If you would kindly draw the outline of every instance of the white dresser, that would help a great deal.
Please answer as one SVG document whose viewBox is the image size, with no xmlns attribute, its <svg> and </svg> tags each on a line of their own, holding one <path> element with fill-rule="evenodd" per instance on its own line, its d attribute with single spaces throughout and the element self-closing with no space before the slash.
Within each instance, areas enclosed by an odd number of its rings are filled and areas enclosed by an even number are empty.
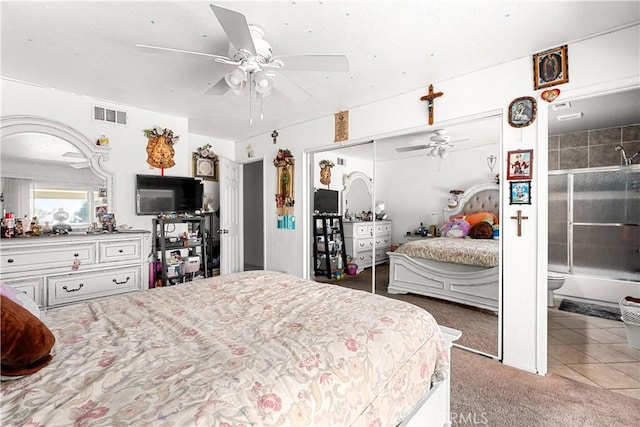
<svg viewBox="0 0 640 427">
<path fill-rule="evenodd" d="M 74 234 L 62 236 L 46 236 L 3 239 L 0 242 L 0 280 L 19 289 L 32 297 L 42 309 L 80 301 L 148 288 L 150 233 L 146 231 L 130 231 L 105 234 Z"/>
<path fill-rule="evenodd" d="M 389 219 L 383 221 L 343 222 L 344 232 L 345 247 L 347 254 L 352 257 L 354 263 L 358 265 L 358 272 L 360 272 L 365 268 L 373 265 L 375 256 L 375 264 L 387 263 L 389 258 L 387 254 L 391 247 L 392 223 Z"/>
</svg>

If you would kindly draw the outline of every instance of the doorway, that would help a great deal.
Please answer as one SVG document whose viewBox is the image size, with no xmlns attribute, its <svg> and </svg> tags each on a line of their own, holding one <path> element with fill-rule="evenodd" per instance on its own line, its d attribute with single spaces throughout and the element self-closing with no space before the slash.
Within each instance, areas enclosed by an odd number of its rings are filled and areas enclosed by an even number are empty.
<svg viewBox="0 0 640 427">
<path fill-rule="evenodd" d="M 623 296 L 637 294 L 640 277 L 637 248 L 640 240 L 640 153 L 640 123 L 640 88 L 633 88 L 574 98 L 549 105 L 548 136 L 548 181 L 547 190 L 548 274 L 556 277 L 555 290 L 547 291 L 546 372 L 565 376 L 580 382 L 621 389 L 612 378 L 621 378 L 626 381 L 624 389 L 638 388 L 613 361 L 625 357 L 626 352 L 635 351 L 628 345 L 623 321 L 593 316 L 599 308 L 618 310 L 618 303 Z M 595 353 L 594 348 L 607 347 L 607 358 Z M 606 383 L 593 372 L 609 371 Z M 585 358 L 590 360 L 589 369 L 582 369 Z M 581 117 L 575 121 L 566 117 Z M 588 305 L 592 310 L 581 310 Z"/>
<path fill-rule="evenodd" d="M 243 216 L 242 229 L 243 248 L 242 253 L 244 271 L 257 270 L 261 270 L 265 268 L 264 233 L 264 179 L 263 175 L 264 169 L 264 163 L 262 159 L 242 164 L 242 212 Z"/>
</svg>

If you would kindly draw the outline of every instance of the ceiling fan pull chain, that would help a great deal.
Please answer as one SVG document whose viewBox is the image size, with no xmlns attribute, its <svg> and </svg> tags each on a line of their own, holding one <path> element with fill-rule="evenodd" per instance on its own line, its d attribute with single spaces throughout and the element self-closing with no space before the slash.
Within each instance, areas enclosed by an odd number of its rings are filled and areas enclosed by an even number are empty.
<svg viewBox="0 0 640 427">
<path fill-rule="evenodd" d="M 249 81 L 249 115 L 250 119 L 249 121 L 251 126 L 252 124 L 252 73 L 248 73 Z"/>
<path fill-rule="evenodd" d="M 264 119 L 263 114 L 263 97 L 261 93 L 260 96 L 260 119 L 262 120 Z"/>
</svg>

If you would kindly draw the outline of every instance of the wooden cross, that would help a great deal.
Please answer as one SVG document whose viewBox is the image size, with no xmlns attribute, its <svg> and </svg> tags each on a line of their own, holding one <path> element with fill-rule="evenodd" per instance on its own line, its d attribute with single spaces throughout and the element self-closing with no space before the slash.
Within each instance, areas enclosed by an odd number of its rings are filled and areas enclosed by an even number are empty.
<svg viewBox="0 0 640 427">
<path fill-rule="evenodd" d="M 432 83 L 429 87 L 429 93 L 426 95 L 421 97 L 420 100 L 427 102 L 429 118 L 429 125 L 432 125 L 434 120 L 433 117 L 434 103 L 434 99 L 443 95 L 443 92 L 434 93 Z"/>
<path fill-rule="evenodd" d="M 525 220 L 529 218 L 526 216 L 522 216 L 522 212 L 521 210 L 517 210 L 517 215 L 515 216 L 511 216 L 510 219 L 517 220 L 517 236 L 521 236 L 522 227 L 522 220 Z"/>
</svg>

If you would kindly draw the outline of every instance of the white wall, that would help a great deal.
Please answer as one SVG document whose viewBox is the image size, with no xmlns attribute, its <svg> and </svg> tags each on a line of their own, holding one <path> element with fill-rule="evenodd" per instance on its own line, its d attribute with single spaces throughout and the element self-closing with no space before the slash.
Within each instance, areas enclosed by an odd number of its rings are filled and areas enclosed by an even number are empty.
<svg viewBox="0 0 640 427">
<path fill-rule="evenodd" d="M 142 130 L 157 126 L 173 129 L 174 135 L 180 135 L 180 142 L 174 145 L 176 166 L 165 170 L 165 175 L 174 176 L 192 176 L 192 152 L 198 147 L 206 143 L 211 143 L 215 151 L 233 160 L 235 159 L 235 144 L 229 141 L 188 134 L 188 119 L 109 102 L 75 94 L 2 79 L 0 85 L 2 96 L 2 108 L 1 112 L 2 116 L 19 115 L 38 116 L 63 123 L 74 128 L 91 140 L 96 140 L 103 134 L 109 137 L 111 149 L 106 167 L 115 173 L 114 206 L 110 207 L 115 214 L 118 224 L 128 224 L 137 229 L 151 229 L 151 218 L 147 216 L 136 216 L 135 211 L 135 174 L 160 174 L 160 170 L 149 166 L 146 162 L 146 150 L 147 140 Z M 128 113 L 128 122 L 126 126 L 95 121 L 92 117 L 93 105 L 111 108 Z M 204 191 L 215 191 L 217 184 L 206 182 Z"/>
<path fill-rule="evenodd" d="M 501 232 L 503 247 L 503 360 L 506 364 L 534 372 L 546 372 L 546 302 L 547 164 L 547 107 L 533 89 L 532 60 L 529 56 L 473 73 L 442 82 L 425 82 L 424 88 L 350 110 L 350 142 L 359 142 L 423 125 L 426 113 L 424 103 L 419 101 L 429 83 L 433 83 L 436 90 L 444 92 L 444 96 L 435 101 L 435 126 L 443 125 L 448 121 L 495 110 L 503 110 L 503 140 L 501 158 L 506 158 L 507 150 L 534 149 L 532 192 L 532 205 L 508 206 L 508 181 L 501 181 L 504 216 Z M 575 43 L 569 43 L 569 68 L 570 82 L 559 87 L 564 92 L 559 101 L 575 95 L 614 89 L 637 83 L 640 75 L 639 39 L 638 25 L 626 29 Z M 237 147 L 237 154 L 250 142 L 258 155 L 274 158 L 278 148 L 288 148 L 297 159 L 304 159 L 306 151 L 333 147 L 334 117 L 332 115 L 279 130 L 278 145 L 265 144 L 265 135 L 257 136 Z M 274 205 L 267 213 L 268 268 L 287 271 L 297 275 L 307 275 L 309 228 L 299 226 L 295 231 L 276 229 L 275 205 L 267 194 L 266 203 Z M 511 128 L 504 117 L 510 101 L 521 96 L 532 96 L 538 100 L 538 118 L 533 124 L 525 128 Z M 295 174 L 296 214 L 298 218 L 310 215 L 307 207 L 301 205 L 307 198 L 307 167 L 299 160 Z M 522 236 L 516 236 L 516 223 L 508 219 L 518 210 L 529 218 L 524 222 Z M 266 183 L 268 194 L 275 194 L 275 178 Z M 293 252 L 300 252 L 306 255 L 293 259 L 287 255 Z M 500 165 L 501 176 L 505 176 L 505 164 Z"/>
</svg>

